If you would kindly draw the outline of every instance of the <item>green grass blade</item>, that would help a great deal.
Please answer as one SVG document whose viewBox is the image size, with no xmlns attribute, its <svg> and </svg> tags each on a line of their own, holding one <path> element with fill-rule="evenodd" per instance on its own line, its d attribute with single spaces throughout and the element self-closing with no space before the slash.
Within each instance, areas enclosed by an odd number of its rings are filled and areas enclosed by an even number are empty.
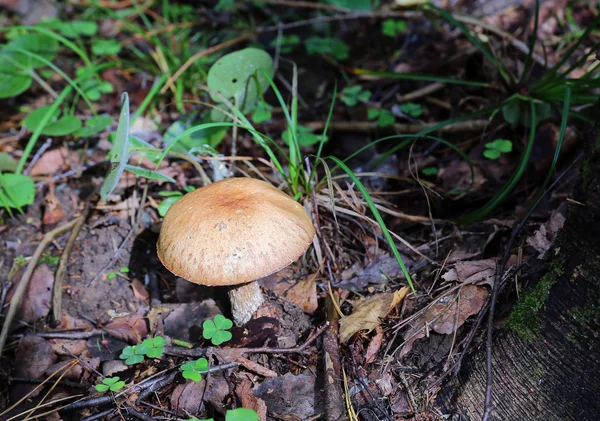
<svg viewBox="0 0 600 421">
<path fill-rule="evenodd" d="M 535 0 L 534 23 L 533 32 L 531 37 L 531 41 L 528 47 L 529 51 L 525 59 L 524 68 L 521 75 L 519 83 L 523 84 L 528 75 L 532 65 L 533 61 L 532 59 L 535 46 L 537 39 L 539 21 L 539 17 L 540 7 L 539 0 Z"/>
<path fill-rule="evenodd" d="M 462 224 L 472 222 L 485 216 L 495 208 L 518 183 L 528 164 L 531 153 L 535 142 L 536 126 L 536 116 L 535 105 L 533 101 L 530 101 L 530 115 L 531 119 L 530 124 L 530 131 L 526 148 L 518 167 L 516 171 L 495 197 L 488 202 L 480 209 L 471 215 L 461 219 L 458 222 Z"/>
<path fill-rule="evenodd" d="M 438 14 L 458 28 L 481 52 L 487 59 L 501 74 L 505 81 L 511 81 L 503 64 L 495 59 L 491 51 L 482 44 L 476 36 L 474 36 L 468 28 L 460 22 L 455 19 L 452 15 L 443 9 L 431 3 L 426 6 L 434 10 L 438 13 Z"/>
<path fill-rule="evenodd" d="M 362 194 L 382 231 L 383 234 L 406 279 L 412 291 L 416 292 L 410 276 L 401 256 L 385 223 L 375 204 L 371 198 L 369 193 L 360 180 L 344 162 L 335 157 L 329 157 L 345 172 L 346 172 L 356 185 L 359 190 Z"/>
</svg>

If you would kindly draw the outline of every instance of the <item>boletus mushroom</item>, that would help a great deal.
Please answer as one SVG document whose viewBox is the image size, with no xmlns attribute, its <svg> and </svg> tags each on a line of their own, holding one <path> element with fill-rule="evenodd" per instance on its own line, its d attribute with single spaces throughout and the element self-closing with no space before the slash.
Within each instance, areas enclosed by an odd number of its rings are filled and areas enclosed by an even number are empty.
<svg viewBox="0 0 600 421">
<path fill-rule="evenodd" d="M 285 193 L 264 181 L 248 178 L 229 178 L 206 186 L 186 194 L 172 205 L 164 217 L 157 245 L 157 253 L 164 266 L 174 274 L 194 283 L 209 286 L 231 286 L 229 293 L 234 322 L 238 325 L 244 325 L 265 300 L 256 281 L 287 266 L 299 258 L 311 245 L 315 232 L 312 221 L 302 206 Z"/>
</svg>

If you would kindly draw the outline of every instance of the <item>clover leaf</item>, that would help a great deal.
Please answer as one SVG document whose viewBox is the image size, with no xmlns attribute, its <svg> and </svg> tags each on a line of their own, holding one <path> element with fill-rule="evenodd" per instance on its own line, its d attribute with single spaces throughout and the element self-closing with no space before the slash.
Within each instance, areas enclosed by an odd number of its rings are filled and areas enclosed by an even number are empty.
<svg viewBox="0 0 600 421">
<path fill-rule="evenodd" d="M 119 357 L 123 360 L 125 360 L 125 364 L 130 365 L 138 364 L 144 360 L 144 356 L 148 348 L 140 344 L 141 345 L 129 346 L 125 347 Z"/>
<path fill-rule="evenodd" d="M 203 337 L 206 339 L 210 339 L 213 345 L 217 346 L 223 343 L 228 341 L 232 338 L 232 334 L 228 330 L 233 327 L 233 322 L 229 319 L 221 315 L 216 315 L 213 320 L 208 319 L 204 321 L 203 326 Z"/>
<path fill-rule="evenodd" d="M 180 369 L 184 378 L 197 382 L 201 381 L 201 373 L 205 373 L 208 372 L 209 367 L 207 358 L 201 358 L 195 361 L 191 361 L 184 364 L 180 368 Z"/>
<path fill-rule="evenodd" d="M 510 140 L 500 139 L 496 139 L 496 140 L 485 145 L 486 149 L 483 153 L 484 156 L 489 159 L 494 160 L 498 159 L 503 153 L 508 153 L 512 151 L 512 143 Z"/>
<path fill-rule="evenodd" d="M 164 352 L 164 347 L 166 343 L 165 339 L 159 336 L 153 338 L 149 338 L 143 341 L 140 345 L 147 348 L 145 355 L 150 358 L 157 358 L 161 356 Z"/>
<path fill-rule="evenodd" d="M 120 380 L 118 376 L 115 377 L 107 378 L 103 379 L 101 383 L 95 385 L 95 389 L 99 392 L 105 392 L 109 390 L 115 392 L 123 388 L 126 382 Z"/>
</svg>

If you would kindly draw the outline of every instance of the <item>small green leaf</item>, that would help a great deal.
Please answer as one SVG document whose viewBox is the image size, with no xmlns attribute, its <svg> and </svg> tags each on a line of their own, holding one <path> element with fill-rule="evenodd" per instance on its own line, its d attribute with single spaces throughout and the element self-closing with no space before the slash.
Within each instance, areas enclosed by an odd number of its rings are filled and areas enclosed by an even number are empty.
<svg viewBox="0 0 600 421">
<path fill-rule="evenodd" d="M 128 346 L 123 349 L 121 354 L 119 358 L 124 359 L 133 355 L 134 355 L 134 349 L 132 346 Z"/>
<path fill-rule="evenodd" d="M 254 410 L 246 408 L 239 408 L 227 411 L 225 419 L 227 421 L 259 421 L 258 414 Z"/>
<path fill-rule="evenodd" d="M 115 392 L 121 389 L 125 386 L 125 382 L 123 381 L 119 381 L 110 387 L 110 390 L 114 392 Z"/>
<path fill-rule="evenodd" d="M 122 103 L 122 107 L 118 125 L 115 137 L 115 142 L 109 154 L 111 167 L 100 190 L 102 200 L 106 201 L 107 197 L 115 188 L 127 164 L 129 157 L 129 131 L 130 115 L 128 94 L 124 92 L 121 97 Z"/>
<path fill-rule="evenodd" d="M 501 139 L 497 139 L 492 142 L 485 145 L 487 149 L 494 149 L 502 153 L 508 153 L 512 151 L 512 142 L 509 140 Z"/>
<path fill-rule="evenodd" d="M 117 275 L 116 274 L 115 272 L 111 272 L 107 274 L 107 279 L 112 280 L 110 279 L 115 279 Z"/>
<path fill-rule="evenodd" d="M 367 119 L 369 120 L 373 120 L 379 117 L 380 113 L 380 110 L 375 108 L 369 108 L 367 112 Z"/>
<path fill-rule="evenodd" d="M 68 115 L 57 119 L 57 114 L 54 114 L 46 124 L 41 133 L 50 136 L 63 136 L 74 133 L 81 128 L 82 122 L 77 117 Z M 29 130 L 33 132 L 37 129 L 44 116 L 50 111 L 51 106 L 45 106 L 37 109 L 30 113 L 23 121 L 23 125 Z"/>
<path fill-rule="evenodd" d="M 272 57 L 266 52 L 256 48 L 246 48 L 223 56 L 212 65 L 207 76 L 207 84 L 210 89 L 217 92 L 227 99 L 232 99 L 235 106 L 246 112 L 255 106 L 259 93 L 265 92 L 269 85 L 264 73 L 271 77 L 274 73 Z M 211 94 L 212 99 L 216 102 L 221 102 L 221 97 Z"/>
<path fill-rule="evenodd" d="M 133 355 L 125 360 L 125 363 L 128 365 L 132 365 L 137 364 L 143 361 L 144 360 L 144 356 L 142 355 Z"/>
<path fill-rule="evenodd" d="M 299 44 L 302 41 L 298 35 L 284 35 L 278 40 L 277 38 L 272 40 L 269 45 L 274 48 L 278 46 L 277 45 L 279 40 L 279 46 L 281 54 L 286 54 L 292 52 L 295 46 Z"/>
<path fill-rule="evenodd" d="M 118 270 L 122 273 L 129 273 L 129 268 L 127 267 L 123 267 Z"/>
<path fill-rule="evenodd" d="M 19 63 L 27 68 L 34 68 L 46 66 L 45 64 L 36 58 L 21 52 L 11 51 L 11 48 L 23 49 L 40 56 L 48 61 L 54 60 L 58 51 L 58 42 L 53 38 L 47 35 L 39 33 L 31 33 L 19 37 L 12 40 L 4 47 L 3 52 L 10 55 L 11 59 Z M 0 64 L 3 68 L 5 64 Z"/>
<path fill-rule="evenodd" d="M 305 40 L 305 46 L 308 54 L 328 54 L 339 60 L 346 60 L 349 56 L 350 47 L 341 40 L 334 38 L 310 37 Z"/>
<path fill-rule="evenodd" d="M 205 358 L 201 358 L 195 361 L 194 369 L 200 372 L 207 372 L 209 368 L 208 360 Z"/>
<path fill-rule="evenodd" d="M 103 131 L 111 125 L 114 120 L 112 116 L 102 115 L 98 115 L 90 118 L 84 122 L 84 126 L 75 132 L 74 135 L 80 137 L 89 137 Z"/>
<path fill-rule="evenodd" d="M 486 149 L 483 153 L 483 155 L 487 158 L 491 160 L 495 160 L 499 158 L 501 154 L 502 153 L 497 150 L 491 149 Z"/>
<path fill-rule="evenodd" d="M 31 85 L 33 80 L 26 70 L 20 68 L 16 65 L 10 62 L 5 53 L 0 53 L 0 98 L 9 98 L 14 97 L 28 90 Z"/>
<path fill-rule="evenodd" d="M 233 326 L 233 321 L 220 314 L 219 314 L 214 317 L 214 322 L 217 329 L 231 329 Z"/>
<path fill-rule="evenodd" d="M 114 55 L 120 52 L 121 48 L 121 45 L 119 41 L 115 39 L 97 39 L 92 42 L 91 50 L 94 55 L 99 56 L 107 56 Z"/>
<path fill-rule="evenodd" d="M 160 216 L 163 217 L 165 216 L 167 212 L 170 208 L 176 201 L 180 199 L 181 196 L 172 196 L 174 197 L 169 197 L 164 200 L 159 204 L 157 209 Z"/>
<path fill-rule="evenodd" d="M 103 379 L 103 383 L 109 386 L 116 384 L 120 379 L 117 375 L 116 377 L 107 378 Z"/>
<path fill-rule="evenodd" d="M 394 116 L 390 111 L 386 110 L 380 110 L 380 112 L 378 118 L 378 123 L 379 127 L 385 127 L 393 125 L 395 121 L 395 117 Z"/>
<path fill-rule="evenodd" d="M 212 341 L 213 345 L 217 346 L 232 339 L 232 335 L 231 332 L 224 330 L 217 330 L 214 334 L 211 340 Z"/>
<path fill-rule="evenodd" d="M 157 171 L 147 169 L 131 165 L 126 165 L 124 169 L 140 177 L 144 177 L 151 180 L 164 181 L 175 183 L 177 182 L 171 177 Z"/>
<path fill-rule="evenodd" d="M 152 358 L 156 358 L 161 357 L 164 351 L 163 348 L 150 348 L 145 354 L 147 357 Z"/>
<path fill-rule="evenodd" d="M 158 347 L 163 347 L 166 345 L 166 341 L 163 337 L 159 336 L 158 336 L 153 339 L 153 346 Z"/>
<path fill-rule="evenodd" d="M 211 339 L 215 333 L 216 333 L 217 329 L 213 320 L 208 319 L 203 322 L 203 337 L 206 339 Z"/>
<path fill-rule="evenodd" d="M 182 372 L 182 376 L 187 379 L 197 382 L 201 381 L 201 375 L 197 371 L 191 370 L 187 370 Z"/>
<path fill-rule="evenodd" d="M 423 175 L 427 176 L 431 176 L 439 174 L 438 173 L 438 169 L 435 167 L 429 167 L 425 168 L 421 171 Z"/>
<path fill-rule="evenodd" d="M 16 170 L 17 166 L 17 161 L 9 154 L 4 152 L 0 152 L 0 172 L 13 172 Z"/>
<path fill-rule="evenodd" d="M 11 208 L 20 209 L 25 206 L 32 204 L 35 198 L 35 186 L 33 180 L 27 176 L 21 174 L 9 173 L 0 174 L 0 204 L 5 208 Z"/>
<path fill-rule="evenodd" d="M 191 371 L 195 370 L 195 362 L 193 361 L 189 361 L 181 366 L 180 369 L 182 371 Z"/>
<path fill-rule="evenodd" d="M 298 144 L 302 147 L 306 147 L 311 146 L 323 141 L 323 136 L 321 135 L 314 134 L 312 128 L 306 126 L 296 125 L 297 132 L 296 133 Z M 292 139 L 292 135 L 289 128 L 284 132 L 282 134 L 282 138 L 288 145 L 291 144 Z M 325 136 L 325 142 L 329 139 Z"/>
<path fill-rule="evenodd" d="M 367 90 L 363 90 L 361 86 L 356 85 L 354 86 L 350 86 L 345 88 L 341 93 L 340 99 L 348 106 L 351 107 L 355 106 L 359 102 L 367 102 L 371 96 L 371 92 Z"/>
<path fill-rule="evenodd" d="M 102 393 L 108 391 L 110 387 L 104 384 L 98 384 L 94 386 L 97 391 Z"/>
<path fill-rule="evenodd" d="M 255 124 L 259 124 L 266 121 L 270 120 L 272 116 L 271 109 L 273 108 L 268 104 L 262 101 L 257 104 L 257 106 L 252 115 L 252 120 Z"/>
<path fill-rule="evenodd" d="M 409 102 L 408 103 L 402 104 L 400 107 L 401 111 L 410 116 L 416 118 L 422 115 L 423 114 L 423 110 L 421 106 L 421 105 L 415 103 Z"/>
<path fill-rule="evenodd" d="M 407 27 L 406 21 L 389 19 L 382 22 L 382 34 L 389 37 L 394 37 L 400 33 L 406 31 Z"/>
</svg>

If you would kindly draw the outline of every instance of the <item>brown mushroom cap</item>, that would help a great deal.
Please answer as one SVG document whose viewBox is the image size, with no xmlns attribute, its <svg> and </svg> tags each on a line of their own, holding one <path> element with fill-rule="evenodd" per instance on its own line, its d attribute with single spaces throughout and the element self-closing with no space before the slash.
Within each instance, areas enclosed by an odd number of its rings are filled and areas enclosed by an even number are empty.
<svg viewBox="0 0 600 421">
<path fill-rule="evenodd" d="M 195 283 L 211 286 L 235 285 L 255 280 L 275 272 L 299 258 L 311 244 L 315 232 L 312 222 L 302 206 L 290 197 L 267 182 L 249 178 L 230 178 L 203 187 L 187 194 L 173 204 L 164 217 L 157 248 L 158 256 L 166 268 L 175 274 Z"/>
</svg>

